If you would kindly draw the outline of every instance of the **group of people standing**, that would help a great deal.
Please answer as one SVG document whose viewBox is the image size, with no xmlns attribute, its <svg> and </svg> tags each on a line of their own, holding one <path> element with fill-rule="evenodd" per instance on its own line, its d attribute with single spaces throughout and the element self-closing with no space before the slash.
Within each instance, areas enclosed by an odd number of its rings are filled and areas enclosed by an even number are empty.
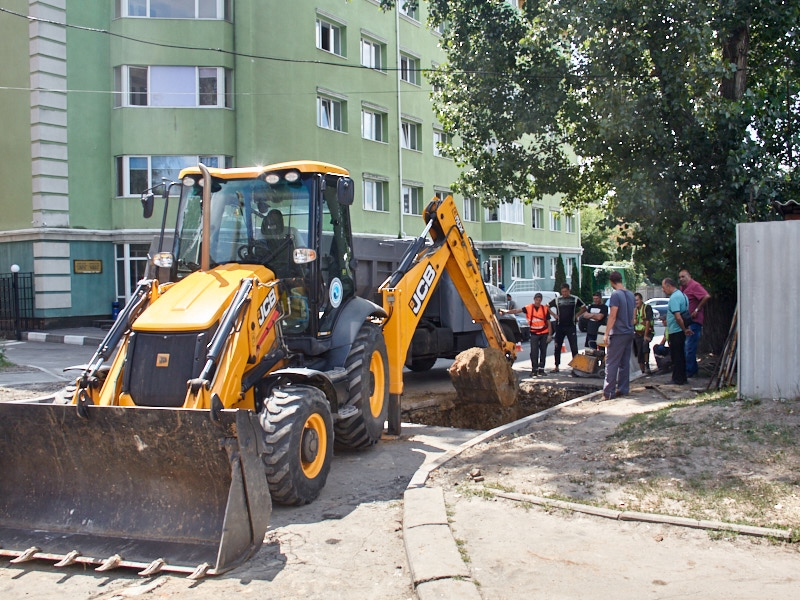
<svg viewBox="0 0 800 600">
<path fill-rule="evenodd" d="M 519 308 L 511 308 L 502 312 L 508 314 L 525 313 L 531 328 L 531 360 L 532 376 L 543 375 L 548 343 L 554 338 L 554 373 L 559 372 L 562 344 L 568 338 L 573 357 L 578 354 L 576 323 L 579 318 L 587 319 L 586 348 L 596 348 L 600 325 L 607 325 L 602 338 L 606 353 L 603 395 L 607 400 L 629 394 L 630 356 L 634 352 L 642 372 L 650 374 L 649 352 L 654 333 L 654 317 L 652 307 L 645 304 L 642 295 L 626 289 L 622 281 L 622 274 L 614 270 L 608 277 L 613 290 L 607 305 L 603 303 L 601 292 L 594 292 L 592 304 L 587 306 L 579 297 L 572 295 L 569 284 L 562 284 L 559 296 L 546 305 L 542 305 L 542 294 L 537 293 L 532 304 Z M 703 286 L 693 279 L 687 269 L 679 271 L 680 289 L 672 278 L 662 280 L 662 290 L 669 299 L 666 317 L 661 319 L 666 325 L 665 338 L 668 342 L 673 365 L 672 383 L 682 385 L 698 371 L 696 352 L 704 321 L 704 308 L 710 296 Z"/>
</svg>

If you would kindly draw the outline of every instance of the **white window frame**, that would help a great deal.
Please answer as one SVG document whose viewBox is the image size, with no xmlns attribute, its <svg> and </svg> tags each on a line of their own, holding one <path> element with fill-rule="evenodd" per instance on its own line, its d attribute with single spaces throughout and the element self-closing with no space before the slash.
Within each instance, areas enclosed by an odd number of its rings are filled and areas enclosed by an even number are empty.
<svg viewBox="0 0 800 600">
<path fill-rule="evenodd" d="M 138 197 L 143 190 L 131 190 L 131 162 L 134 158 L 139 161 L 146 160 L 147 182 L 144 189 L 148 189 L 162 182 L 160 178 L 154 178 L 153 173 L 154 169 L 153 164 L 161 159 L 170 159 L 178 161 L 180 165 L 170 170 L 179 171 L 183 168 L 196 165 L 200 162 L 211 167 L 223 167 L 228 168 L 232 166 L 232 158 L 221 155 L 124 155 L 115 157 L 117 173 L 117 184 L 116 197 Z M 177 187 L 172 189 L 171 195 L 178 195 L 180 191 Z M 174 179 L 179 175 L 176 171 Z"/>
<path fill-rule="evenodd" d="M 386 208 L 387 201 L 386 194 L 386 182 L 379 180 L 364 177 L 363 182 L 364 210 L 368 211 L 383 212 L 388 212 Z"/>
<path fill-rule="evenodd" d="M 452 144 L 452 136 L 445 132 L 441 130 L 434 129 L 433 134 L 433 155 L 439 157 L 448 158 L 443 153 L 439 145 L 439 144 L 448 145 Z"/>
<path fill-rule="evenodd" d="M 386 128 L 387 116 L 385 113 L 367 108 L 362 108 L 361 119 L 361 124 L 362 138 L 378 142 L 386 143 Z"/>
<path fill-rule="evenodd" d="M 532 206 L 532 228 L 537 229 L 544 229 L 543 224 L 544 215 L 544 211 L 543 207 L 537 206 Z"/>
<path fill-rule="evenodd" d="M 532 269 L 532 278 L 544 278 L 544 256 L 533 256 L 531 261 Z"/>
<path fill-rule="evenodd" d="M 343 25 L 321 16 L 317 16 L 316 21 L 316 45 L 317 49 L 339 56 L 344 56 L 344 29 Z"/>
<path fill-rule="evenodd" d="M 554 279 L 556 274 L 558 257 L 550 257 L 550 279 Z"/>
<path fill-rule="evenodd" d="M 401 53 L 400 60 L 400 79 L 412 85 L 419 86 L 420 84 L 420 62 L 418 58 L 407 54 Z"/>
<path fill-rule="evenodd" d="M 133 11 L 136 12 L 136 4 L 142 5 L 141 2 L 135 3 L 130 0 L 116 0 L 115 5 L 115 17 L 119 18 L 123 17 L 128 18 L 153 18 L 176 19 L 213 20 L 224 20 L 231 21 L 232 0 L 194 0 L 194 16 L 168 17 L 156 15 L 151 15 L 153 8 L 151 0 L 143 0 L 143 4 L 144 14 L 129 14 Z M 215 15 L 210 17 L 200 14 L 213 4 Z"/>
<path fill-rule="evenodd" d="M 122 65 L 114 68 L 115 96 L 114 94 L 114 107 L 157 108 L 198 108 L 207 109 L 232 108 L 232 90 L 226 89 L 232 86 L 232 70 L 221 67 L 195 66 L 159 66 Z M 145 70 L 146 84 L 145 91 L 132 91 L 131 78 L 133 68 L 141 75 L 141 70 Z M 209 78 L 212 73 L 216 75 L 216 92 L 211 94 L 201 91 L 201 80 Z M 170 87 L 161 87 L 175 85 L 182 81 L 188 81 L 187 75 L 191 78 L 191 89 L 177 92 Z M 201 104 L 202 99 L 210 95 L 214 96 L 215 104 Z M 144 100 L 144 104 L 132 102 L 132 98 L 135 93 L 139 100 Z"/>
<path fill-rule="evenodd" d="M 573 268 L 573 264 L 576 264 L 576 259 L 573 257 L 568 257 L 564 259 L 565 264 L 565 268 L 566 274 L 567 279 L 571 281 L 572 272 Z"/>
<path fill-rule="evenodd" d="M 466 198 L 466 196 L 463 200 L 463 216 L 465 221 L 472 222 L 478 222 L 479 219 L 478 206 L 477 200 L 474 198 Z"/>
<path fill-rule="evenodd" d="M 518 255 L 513 255 L 510 257 L 511 277 L 512 280 L 517 279 L 523 279 L 523 257 Z"/>
<path fill-rule="evenodd" d="M 402 188 L 403 210 L 403 214 L 408 215 L 421 215 L 423 207 L 422 204 L 423 191 L 421 187 L 409 185 L 403 185 Z"/>
<path fill-rule="evenodd" d="M 115 286 L 116 298 L 122 308 L 129 301 L 135 288 L 135 284 L 131 283 L 131 274 L 135 264 L 137 267 L 136 272 L 141 273 L 143 277 L 146 271 L 148 261 L 147 252 L 149 249 L 149 244 L 139 244 L 121 243 L 115 245 Z M 145 252 L 144 256 L 132 256 L 131 246 L 136 246 L 137 252 Z M 122 251 L 122 256 L 118 256 L 120 248 Z"/>
<path fill-rule="evenodd" d="M 414 7 L 409 6 L 409 3 L 402 0 L 398 0 L 397 4 L 399 13 L 404 16 L 414 21 L 419 22 L 419 9 L 418 5 Z"/>
<path fill-rule="evenodd" d="M 565 215 L 563 220 L 564 222 L 564 229 L 566 233 L 573 234 L 577 232 L 577 218 L 574 214 L 572 215 Z"/>
<path fill-rule="evenodd" d="M 487 208 L 485 218 L 487 222 L 498 222 L 514 224 L 524 224 L 524 207 L 522 203 L 519 199 L 515 199 L 511 202 L 500 202 L 496 208 L 492 209 Z"/>
<path fill-rule="evenodd" d="M 401 119 L 401 148 L 416 151 L 421 151 L 421 124 L 417 122 L 405 119 Z"/>
<path fill-rule="evenodd" d="M 318 127 L 332 131 L 345 132 L 344 116 L 346 107 L 346 102 L 342 100 L 328 96 L 318 95 L 317 100 L 317 123 Z"/>
<path fill-rule="evenodd" d="M 452 192 L 449 190 L 439 189 L 435 189 L 435 196 L 437 199 L 442 201 L 446 199 L 447 197 L 452 195 Z"/>
<path fill-rule="evenodd" d="M 550 230 L 559 232 L 563 230 L 562 214 L 560 210 L 554 210 L 550 209 Z"/>
<path fill-rule="evenodd" d="M 376 41 L 362 36 L 360 44 L 360 58 L 362 66 L 379 71 L 383 71 L 384 67 L 383 50 L 386 45 Z"/>
</svg>

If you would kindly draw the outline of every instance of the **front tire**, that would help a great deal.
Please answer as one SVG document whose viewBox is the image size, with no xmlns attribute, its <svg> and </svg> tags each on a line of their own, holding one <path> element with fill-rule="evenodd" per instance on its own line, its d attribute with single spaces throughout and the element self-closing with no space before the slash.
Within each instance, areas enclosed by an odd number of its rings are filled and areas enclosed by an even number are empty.
<svg viewBox="0 0 800 600">
<path fill-rule="evenodd" d="M 380 326 L 366 321 L 361 327 L 345 362 L 345 368 L 348 374 L 349 398 L 346 405 L 355 407 L 358 411 L 353 416 L 337 421 L 335 425 L 336 442 L 338 446 L 350 449 L 362 449 L 373 445 L 379 441 L 382 434 L 388 411 L 389 382 L 387 350 Z"/>
<path fill-rule="evenodd" d="M 285 505 L 303 505 L 312 502 L 324 488 L 329 471 L 333 450 L 333 427 L 329 404 L 324 394 L 318 389 L 308 386 L 297 385 L 274 390 L 264 401 L 264 408 L 259 415 L 267 450 L 263 460 L 271 495 L 274 502 Z"/>
</svg>

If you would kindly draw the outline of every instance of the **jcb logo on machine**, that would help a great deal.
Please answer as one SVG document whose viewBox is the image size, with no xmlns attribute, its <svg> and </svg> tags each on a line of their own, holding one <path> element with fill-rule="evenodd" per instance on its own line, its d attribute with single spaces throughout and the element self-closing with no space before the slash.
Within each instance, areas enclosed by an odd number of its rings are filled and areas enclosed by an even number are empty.
<svg viewBox="0 0 800 600">
<path fill-rule="evenodd" d="M 465 235 L 465 229 L 461 220 L 460 216 L 457 214 L 455 214 L 455 223 L 458 230 L 462 235 Z"/>
<path fill-rule="evenodd" d="M 258 324 L 260 328 L 263 325 L 272 309 L 273 309 L 277 302 L 277 295 L 274 287 L 273 286 L 258 309 Z"/>
<path fill-rule="evenodd" d="M 436 271 L 429 262 L 420 280 L 417 285 L 410 303 L 409 304 L 415 316 L 417 315 L 421 309 L 425 300 L 430 292 L 432 284 L 436 276 Z"/>
<path fill-rule="evenodd" d="M 158 353 L 156 357 L 156 367 L 165 368 L 169 366 L 170 354 L 166 353 Z"/>
</svg>

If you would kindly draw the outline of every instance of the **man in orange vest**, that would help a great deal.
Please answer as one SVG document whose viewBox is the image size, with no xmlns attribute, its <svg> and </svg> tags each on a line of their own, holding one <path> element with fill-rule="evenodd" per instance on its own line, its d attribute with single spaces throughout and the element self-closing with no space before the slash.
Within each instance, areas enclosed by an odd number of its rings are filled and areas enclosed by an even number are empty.
<svg viewBox="0 0 800 600">
<path fill-rule="evenodd" d="M 537 292 L 534 296 L 534 302 L 522 308 L 516 308 L 508 310 L 501 310 L 500 314 L 515 314 L 524 312 L 529 322 L 531 334 L 530 346 L 531 368 L 531 376 L 544 375 L 547 345 L 552 337 L 552 327 L 548 307 L 542 305 L 542 294 Z"/>
</svg>

